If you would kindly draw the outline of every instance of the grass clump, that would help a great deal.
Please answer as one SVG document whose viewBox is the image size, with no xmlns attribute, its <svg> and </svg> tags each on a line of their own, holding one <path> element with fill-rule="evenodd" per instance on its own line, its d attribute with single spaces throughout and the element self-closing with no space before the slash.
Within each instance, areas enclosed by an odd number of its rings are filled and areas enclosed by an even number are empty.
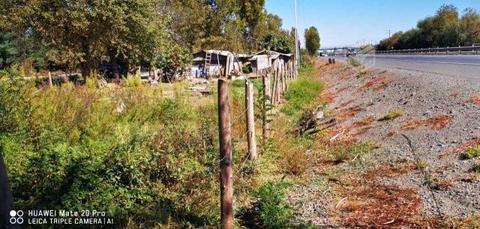
<svg viewBox="0 0 480 229">
<path fill-rule="evenodd" d="M 395 119 L 403 115 L 403 113 L 399 111 L 390 111 L 387 113 L 382 117 L 377 120 L 379 121 L 386 121 Z"/>
<path fill-rule="evenodd" d="M 348 63 L 354 67 L 358 67 L 362 65 L 361 64 L 357 59 L 351 57 L 351 58 L 348 59 Z"/>
<path fill-rule="evenodd" d="M 291 207 L 285 202 L 285 193 L 290 186 L 290 184 L 284 181 L 276 183 L 270 182 L 265 184 L 256 191 L 255 196 L 258 200 L 258 204 L 260 216 L 261 224 L 266 228 L 287 228 L 291 226 L 291 222 L 293 215 L 293 211 Z"/>
<path fill-rule="evenodd" d="M 475 158 L 480 156 L 480 145 L 475 145 L 477 146 L 471 147 L 465 150 L 465 152 L 461 155 L 463 159 L 470 159 Z"/>
<path fill-rule="evenodd" d="M 375 145 L 371 143 L 365 142 L 363 143 L 356 143 L 349 145 L 341 145 L 334 147 L 333 148 L 329 150 L 329 154 L 333 159 L 334 162 L 339 163 L 349 161 L 367 154 L 371 152 L 375 147 Z"/>
<path fill-rule="evenodd" d="M 324 88 L 323 82 L 319 79 L 315 78 L 311 76 L 304 76 L 291 83 L 285 95 L 287 102 L 282 108 L 282 111 L 289 116 L 298 119 L 302 112 L 304 110 L 310 106 L 313 105 L 316 99 Z"/>
</svg>

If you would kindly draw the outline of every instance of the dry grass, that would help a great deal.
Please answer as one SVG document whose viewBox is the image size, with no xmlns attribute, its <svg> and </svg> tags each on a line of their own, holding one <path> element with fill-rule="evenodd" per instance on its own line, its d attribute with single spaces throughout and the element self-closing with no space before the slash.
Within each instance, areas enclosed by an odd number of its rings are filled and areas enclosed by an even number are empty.
<svg viewBox="0 0 480 229">
<path fill-rule="evenodd" d="M 426 119 L 411 119 L 404 122 L 401 128 L 404 130 L 410 130 L 415 129 L 421 127 L 429 127 L 435 130 L 437 130 L 445 128 L 453 119 L 451 116 L 445 115 L 440 115 L 438 116 Z"/>
</svg>

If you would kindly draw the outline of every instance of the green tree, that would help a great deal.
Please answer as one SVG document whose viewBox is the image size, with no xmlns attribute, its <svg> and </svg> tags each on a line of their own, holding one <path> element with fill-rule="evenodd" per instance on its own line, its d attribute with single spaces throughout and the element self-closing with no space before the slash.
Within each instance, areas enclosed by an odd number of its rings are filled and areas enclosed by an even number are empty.
<svg viewBox="0 0 480 229">
<path fill-rule="evenodd" d="M 315 55 L 317 51 L 320 47 L 320 38 L 318 30 L 313 26 L 311 26 L 311 27 L 305 30 L 305 35 L 304 33 L 305 39 L 305 43 L 307 51 L 309 54 L 310 55 Z"/>
<path fill-rule="evenodd" d="M 9 33 L 1 33 L 0 36 L 0 69 L 3 68 L 7 67 L 14 63 L 19 61 L 20 56 L 20 52 L 17 46 L 14 42 L 13 34 Z"/>
<path fill-rule="evenodd" d="M 101 61 L 105 60 L 124 63 L 127 67 L 145 62 L 150 62 L 156 51 L 151 46 L 167 42 L 169 36 L 165 26 L 166 20 L 156 10 L 157 2 L 150 0 L 138 0 L 130 1 L 112 0 L 108 1 L 96 0 L 81 0 L 77 1 L 69 0 L 56 0 L 40 1 L 30 0 L 22 4 L 7 5 L 6 17 L 1 18 L 11 25 L 10 30 L 22 33 L 28 32 L 40 44 L 48 50 L 49 58 L 60 64 L 67 64 L 73 66 L 80 66 L 83 75 L 88 75 L 93 72 Z"/>
<path fill-rule="evenodd" d="M 476 43 L 480 43 L 480 14 L 475 10 L 470 8 L 465 10 L 463 15 L 461 19 L 461 27 L 466 37 L 465 38 L 466 41 L 471 44 Z"/>
<path fill-rule="evenodd" d="M 243 34 L 245 24 L 238 15 L 238 6 L 236 0 L 216 0 L 216 7 L 212 7 L 207 1 L 189 0 L 178 1 L 176 0 L 167 0 L 162 10 L 162 15 L 166 15 L 171 19 L 169 24 L 171 29 L 175 34 L 174 38 L 179 44 L 186 45 L 189 50 L 196 51 L 202 49 L 224 49 L 238 52 L 243 51 L 245 42 L 244 43 Z"/>
<path fill-rule="evenodd" d="M 260 21 L 262 20 L 262 16 L 266 16 L 263 14 L 264 10 L 265 0 L 239 0 L 239 15 L 246 23 L 245 35 L 248 43 L 252 44 L 255 42 L 251 40 L 254 38 L 254 33 L 259 22 Z"/>
</svg>

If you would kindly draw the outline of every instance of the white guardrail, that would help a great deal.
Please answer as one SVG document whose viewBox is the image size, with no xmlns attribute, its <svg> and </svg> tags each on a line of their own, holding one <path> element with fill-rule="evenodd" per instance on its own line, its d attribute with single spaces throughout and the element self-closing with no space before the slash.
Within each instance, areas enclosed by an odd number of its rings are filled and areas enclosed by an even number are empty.
<svg viewBox="0 0 480 229">
<path fill-rule="evenodd" d="M 447 47 L 430 48 L 412 49 L 389 50 L 379 51 L 375 51 L 376 54 L 423 54 L 427 53 L 432 54 L 473 54 L 478 55 L 480 52 L 480 45 L 473 45 L 471 46 Z"/>
</svg>

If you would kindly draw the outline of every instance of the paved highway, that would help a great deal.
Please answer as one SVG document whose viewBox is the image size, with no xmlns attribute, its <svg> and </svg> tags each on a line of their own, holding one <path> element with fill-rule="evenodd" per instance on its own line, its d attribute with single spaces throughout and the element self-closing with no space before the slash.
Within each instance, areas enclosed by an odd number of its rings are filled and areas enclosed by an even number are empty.
<svg viewBox="0 0 480 229">
<path fill-rule="evenodd" d="M 480 81 L 480 55 L 359 55 L 355 57 L 365 65 L 369 67 L 388 68 L 404 69 L 409 70 L 440 74 L 471 80 Z"/>
</svg>

